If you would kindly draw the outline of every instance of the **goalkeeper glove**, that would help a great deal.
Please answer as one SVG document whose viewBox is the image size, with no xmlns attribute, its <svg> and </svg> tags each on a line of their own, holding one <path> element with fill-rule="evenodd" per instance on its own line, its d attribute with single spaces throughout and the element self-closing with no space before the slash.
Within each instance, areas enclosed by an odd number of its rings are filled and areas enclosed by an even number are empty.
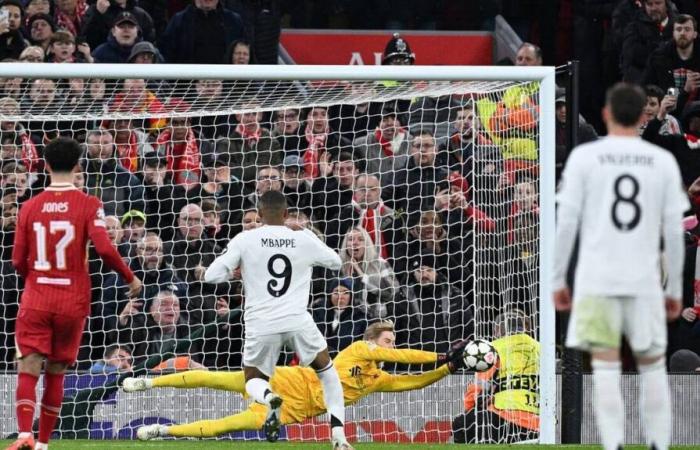
<svg viewBox="0 0 700 450">
<path fill-rule="evenodd" d="M 465 339 L 457 342 L 453 344 L 449 351 L 445 354 L 439 355 L 437 361 L 439 365 L 448 364 L 451 372 L 455 372 L 457 370 L 465 367 L 463 356 L 464 350 L 466 346 L 470 341 Z"/>
</svg>

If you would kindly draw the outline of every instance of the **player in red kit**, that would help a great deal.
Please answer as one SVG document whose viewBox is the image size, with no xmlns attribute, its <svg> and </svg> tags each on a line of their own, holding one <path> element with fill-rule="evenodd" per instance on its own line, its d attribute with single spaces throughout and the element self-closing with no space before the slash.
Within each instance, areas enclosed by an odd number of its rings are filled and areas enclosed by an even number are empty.
<svg viewBox="0 0 700 450">
<path fill-rule="evenodd" d="M 51 180 L 50 186 L 42 193 L 24 203 L 19 212 L 12 258 L 15 269 L 25 280 L 15 331 L 18 363 L 18 381 L 16 393 L 16 412 L 20 437 L 8 449 L 44 450 L 48 448 L 48 442 L 59 414 L 63 397 L 63 383 L 65 370 L 75 362 L 86 318 L 90 310 L 90 280 L 87 261 L 88 242 L 91 242 L 104 262 L 118 273 L 129 285 L 129 297 L 133 297 L 141 291 L 141 283 L 124 262 L 110 241 L 105 227 L 103 210 L 99 200 L 80 191 L 72 184 L 73 172 L 77 167 L 81 153 L 81 146 L 72 139 L 58 138 L 45 147 L 44 157 Z M 38 440 L 35 446 L 32 425 L 35 408 L 35 388 L 43 367 L 44 371 L 44 393 L 41 401 Z"/>
</svg>

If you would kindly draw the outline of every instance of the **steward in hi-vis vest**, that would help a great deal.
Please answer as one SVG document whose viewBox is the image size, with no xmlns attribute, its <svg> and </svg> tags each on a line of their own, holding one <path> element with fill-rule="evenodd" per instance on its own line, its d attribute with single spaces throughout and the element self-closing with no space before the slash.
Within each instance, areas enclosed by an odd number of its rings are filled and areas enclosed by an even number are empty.
<svg viewBox="0 0 700 450">
<path fill-rule="evenodd" d="M 469 385 L 464 398 L 465 412 L 456 417 L 453 422 L 454 443 L 490 443 L 507 444 L 535 438 L 539 427 L 539 391 L 538 384 L 540 344 L 530 336 L 531 328 L 530 321 L 522 310 L 515 310 L 499 315 L 496 319 L 495 340 L 491 343 L 498 353 L 498 362 L 486 372 L 476 373 L 474 382 Z"/>
</svg>

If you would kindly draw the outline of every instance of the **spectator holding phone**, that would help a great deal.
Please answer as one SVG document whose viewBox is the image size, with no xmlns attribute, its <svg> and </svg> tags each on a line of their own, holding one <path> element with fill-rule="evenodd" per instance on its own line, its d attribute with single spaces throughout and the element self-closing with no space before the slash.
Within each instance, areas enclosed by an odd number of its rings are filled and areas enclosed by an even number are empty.
<svg viewBox="0 0 700 450">
<path fill-rule="evenodd" d="M 665 95 L 659 103 L 659 107 L 656 116 L 647 121 L 641 135 L 643 139 L 666 149 L 672 153 L 678 162 L 684 185 L 691 185 L 700 173 L 700 163 L 695 152 L 700 146 L 700 108 L 688 108 L 683 117 L 683 121 L 685 134 L 665 134 L 660 131 L 675 103 L 673 96 Z"/>
<path fill-rule="evenodd" d="M 7 58 L 18 59 L 23 50 L 29 45 L 22 35 L 21 31 L 23 8 L 22 2 L 18 0 L 2 0 L 0 3 L 0 61 Z"/>
<path fill-rule="evenodd" d="M 656 117 L 662 123 L 658 133 L 662 135 L 682 135 L 680 123 L 670 112 L 677 110 L 678 94 L 678 88 L 669 88 L 666 93 L 659 87 L 655 85 L 647 85 L 645 88 L 646 97 L 647 101 L 644 110 L 644 121 L 640 127 L 640 134 L 644 132 L 648 123 Z"/>
</svg>

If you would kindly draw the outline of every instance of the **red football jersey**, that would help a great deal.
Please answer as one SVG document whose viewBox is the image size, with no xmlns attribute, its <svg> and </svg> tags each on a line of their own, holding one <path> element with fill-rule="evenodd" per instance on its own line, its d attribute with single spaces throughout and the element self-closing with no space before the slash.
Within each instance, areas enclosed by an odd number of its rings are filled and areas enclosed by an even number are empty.
<svg viewBox="0 0 700 450">
<path fill-rule="evenodd" d="M 13 263 L 18 273 L 26 280 L 21 302 L 22 307 L 75 316 L 83 316 L 90 313 L 90 280 L 87 259 L 88 244 L 91 240 L 97 252 L 108 266 L 118 272 L 128 284 L 135 277 L 112 244 L 106 231 L 101 202 L 95 197 L 87 195 L 70 184 L 55 184 L 23 204 L 19 212 L 13 251 Z"/>
</svg>

